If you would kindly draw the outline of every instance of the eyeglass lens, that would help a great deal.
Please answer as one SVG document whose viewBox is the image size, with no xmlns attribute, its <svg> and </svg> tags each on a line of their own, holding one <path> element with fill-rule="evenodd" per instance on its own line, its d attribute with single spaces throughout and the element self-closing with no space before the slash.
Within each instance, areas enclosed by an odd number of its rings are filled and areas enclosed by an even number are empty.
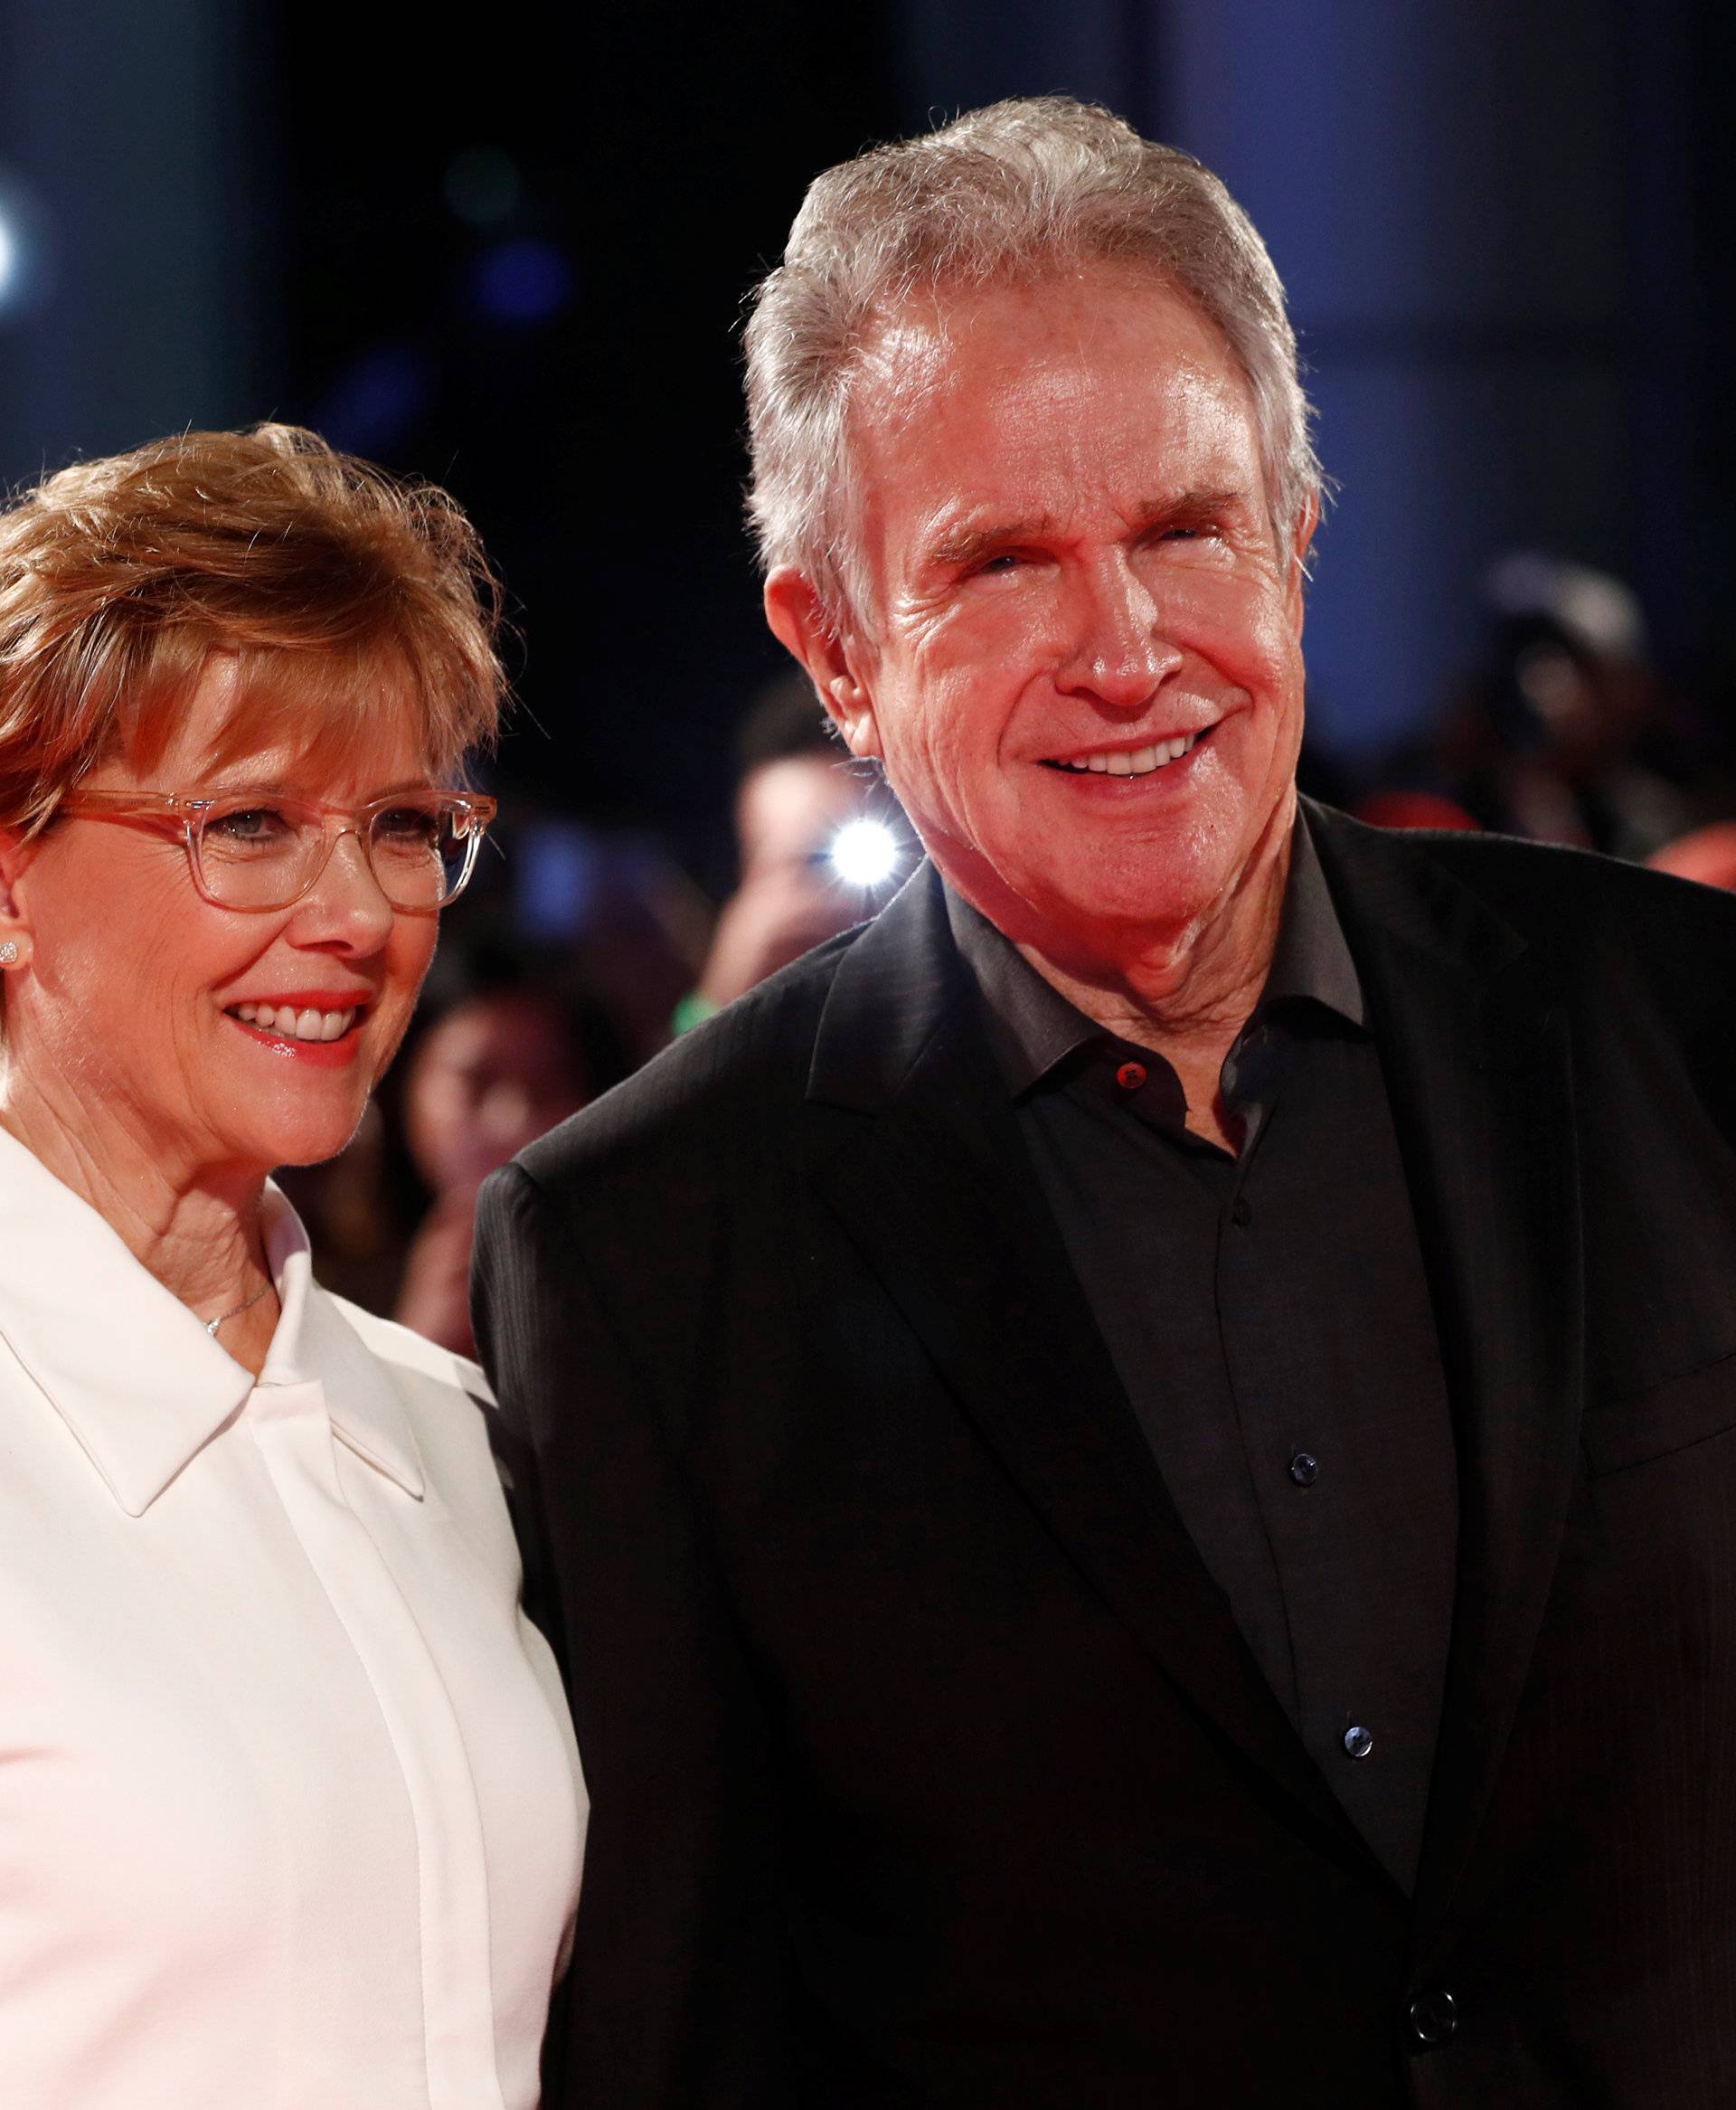
<svg viewBox="0 0 1736 2110">
<path fill-rule="evenodd" d="M 268 803 L 255 798 L 213 806 L 204 816 L 195 841 L 202 885 L 213 901 L 241 909 L 287 906 L 299 897 L 327 853 L 327 832 L 321 815 L 287 802 Z M 474 858 L 477 834 L 465 826 L 468 816 L 437 799 L 407 798 L 373 814 L 363 838 L 371 869 L 388 902 L 403 910 L 429 910 L 444 905 L 462 888 Z"/>
</svg>

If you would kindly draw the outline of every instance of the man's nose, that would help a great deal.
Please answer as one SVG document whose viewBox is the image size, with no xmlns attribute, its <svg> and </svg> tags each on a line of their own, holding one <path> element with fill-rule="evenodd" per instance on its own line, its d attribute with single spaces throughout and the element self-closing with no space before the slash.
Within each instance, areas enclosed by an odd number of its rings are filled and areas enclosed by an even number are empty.
<svg viewBox="0 0 1736 2110">
<path fill-rule="evenodd" d="M 1071 633 L 1067 656 L 1058 673 L 1058 686 L 1065 694 L 1090 695 L 1110 709 L 1134 712 L 1145 706 L 1165 677 L 1180 667 L 1183 653 L 1165 633 L 1160 603 L 1124 553 L 1117 552 L 1082 572 L 1076 582 Z"/>
</svg>

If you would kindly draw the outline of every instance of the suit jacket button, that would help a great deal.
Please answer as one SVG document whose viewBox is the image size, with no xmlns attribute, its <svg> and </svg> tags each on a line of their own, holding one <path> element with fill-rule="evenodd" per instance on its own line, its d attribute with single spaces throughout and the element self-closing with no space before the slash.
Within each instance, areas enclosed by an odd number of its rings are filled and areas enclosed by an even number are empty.
<svg viewBox="0 0 1736 2110">
<path fill-rule="evenodd" d="M 1458 2025 L 1456 2004 L 1450 1992 L 1444 1989 L 1430 1989 L 1420 1993 L 1409 2003 L 1407 2016 L 1411 2039 L 1416 2048 L 1427 2049 L 1444 2044 L 1453 2036 Z"/>
</svg>

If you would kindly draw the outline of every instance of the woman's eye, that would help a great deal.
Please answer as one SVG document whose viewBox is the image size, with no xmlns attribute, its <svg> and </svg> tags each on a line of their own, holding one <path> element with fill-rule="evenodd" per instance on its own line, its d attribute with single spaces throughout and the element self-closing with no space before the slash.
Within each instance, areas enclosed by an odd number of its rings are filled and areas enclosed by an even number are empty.
<svg viewBox="0 0 1736 2110">
<path fill-rule="evenodd" d="M 225 843 L 263 845 L 287 840 L 294 832 L 293 824 L 278 810 L 264 806 L 251 806 L 212 816 L 206 825 L 206 836 L 215 835 Z"/>
<path fill-rule="evenodd" d="M 439 832 L 439 815 L 427 809 L 408 806 L 382 811 L 374 821 L 375 837 L 398 845 L 428 843 L 436 839 Z"/>
</svg>

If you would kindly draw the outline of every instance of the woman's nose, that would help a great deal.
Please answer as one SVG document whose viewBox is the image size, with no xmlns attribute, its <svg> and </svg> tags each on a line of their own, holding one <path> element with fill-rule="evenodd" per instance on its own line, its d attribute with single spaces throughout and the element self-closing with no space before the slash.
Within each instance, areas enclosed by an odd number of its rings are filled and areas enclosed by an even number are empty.
<svg viewBox="0 0 1736 2110">
<path fill-rule="evenodd" d="M 297 906 L 297 921 L 303 941 L 317 941 L 318 938 L 335 937 L 358 950 L 376 949 L 392 928 L 394 913 L 373 870 L 363 837 L 354 828 L 343 828 L 331 842 L 325 864 L 308 894 Z"/>
</svg>

